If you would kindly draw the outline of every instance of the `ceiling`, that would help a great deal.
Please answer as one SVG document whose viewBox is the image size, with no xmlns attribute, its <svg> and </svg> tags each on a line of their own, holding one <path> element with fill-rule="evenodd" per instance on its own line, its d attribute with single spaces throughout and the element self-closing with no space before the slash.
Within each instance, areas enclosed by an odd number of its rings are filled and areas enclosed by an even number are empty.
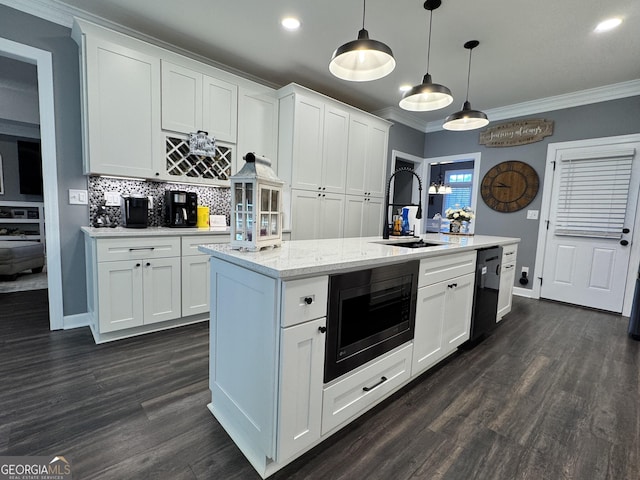
<svg viewBox="0 0 640 480">
<path fill-rule="evenodd" d="M 532 1 L 500 0 L 443 0 L 441 7 L 433 11 L 430 70 L 434 82 L 449 86 L 454 96 L 454 103 L 441 111 L 422 113 L 403 112 L 397 106 L 401 97 L 400 84 L 418 85 L 426 71 L 428 14 L 420 0 L 369 0 L 366 4 L 366 26 L 371 38 L 384 42 L 392 48 L 397 64 L 396 69 L 385 78 L 370 82 L 353 83 L 334 78 L 327 69 L 333 49 L 355 38 L 362 25 L 363 2 L 354 0 L 181 0 L 51 0 L 56 4 L 64 4 L 108 20 L 206 57 L 258 78 L 275 87 L 295 82 L 366 110 L 377 111 L 391 107 L 425 125 L 443 120 L 445 116 L 459 110 L 465 98 L 469 52 L 462 47 L 467 40 L 477 39 L 481 43 L 473 52 L 469 100 L 474 108 L 487 111 L 531 101 L 640 79 L 640 2 L 636 0 L 542 0 Z M 623 25 L 612 31 L 596 35 L 594 28 L 599 21 L 615 16 L 623 18 Z M 280 20 L 284 15 L 296 15 L 303 23 L 298 32 L 287 32 L 280 27 Z"/>
</svg>

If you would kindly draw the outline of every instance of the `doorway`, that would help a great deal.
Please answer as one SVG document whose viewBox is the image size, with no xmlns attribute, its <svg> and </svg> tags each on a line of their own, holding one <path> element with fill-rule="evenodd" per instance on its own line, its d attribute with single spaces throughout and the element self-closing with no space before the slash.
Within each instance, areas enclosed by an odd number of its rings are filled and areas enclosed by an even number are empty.
<svg viewBox="0 0 640 480">
<path fill-rule="evenodd" d="M 640 135 L 622 136 L 552 144 L 548 147 L 542 206 L 543 217 L 540 226 L 536 259 L 536 271 L 541 272 L 540 281 L 534 284 L 534 296 L 629 315 L 634 284 L 633 280 L 640 257 L 640 248 L 632 242 L 633 236 L 639 234 L 638 203 L 640 180 Z"/>
<path fill-rule="evenodd" d="M 5 39 L 0 37 L 0 55 L 31 64 L 37 66 L 38 98 L 42 160 L 43 188 L 45 223 L 45 238 L 47 250 L 46 265 L 48 281 L 49 314 L 50 330 L 63 329 L 62 276 L 60 246 L 56 147 L 52 56 L 49 52 Z"/>
</svg>

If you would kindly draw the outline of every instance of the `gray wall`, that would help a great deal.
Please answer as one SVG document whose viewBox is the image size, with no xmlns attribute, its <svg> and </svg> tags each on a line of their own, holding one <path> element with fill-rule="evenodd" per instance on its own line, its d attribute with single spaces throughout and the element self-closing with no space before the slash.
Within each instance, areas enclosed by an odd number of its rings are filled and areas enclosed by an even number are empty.
<svg viewBox="0 0 640 480">
<path fill-rule="evenodd" d="M 68 205 L 68 188 L 87 189 L 87 181 L 82 171 L 79 68 L 78 47 L 71 38 L 69 29 L 7 7 L 0 4 L 0 35 L 4 38 L 52 53 L 54 85 L 54 97 L 58 172 L 59 206 L 64 315 L 69 315 L 87 312 L 85 276 L 84 245 L 80 227 L 88 224 L 88 206 Z"/>
<path fill-rule="evenodd" d="M 424 157 L 435 157 L 481 151 L 481 162 L 480 179 L 492 167 L 501 162 L 509 160 L 518 160 L 526 162 L 534 168 L 538 174 L 541 182 L 544 178 L 547 149 L 548 144 L 560 142 L 628 134 L 640 132 L 640 96 L 628 98 L 522 117 L 523 118 L 544 118 L 554 121 L 554 134 L 537 143 L 517 147 L 487 148 L 478 144 L 479 131 L 465 132 L 442 131 L 426 134 Z M 530 268 L 529 278 L 537 278 L 534 269 L 539 224 L 539 220 L 526 220 L 526 212 L 530 209 L 541 210 L 543 184 L 532 204 L 520 211 L 511 213 L 501 213 L 490 210 L 479 197 L 477 211 L 476 234 L 507 236 L 521 238 L 518 254 L 517 276 L 519 277 L 522 265 Z M 532 288 L 531 282 L 526 288 Z"/>
</svg>

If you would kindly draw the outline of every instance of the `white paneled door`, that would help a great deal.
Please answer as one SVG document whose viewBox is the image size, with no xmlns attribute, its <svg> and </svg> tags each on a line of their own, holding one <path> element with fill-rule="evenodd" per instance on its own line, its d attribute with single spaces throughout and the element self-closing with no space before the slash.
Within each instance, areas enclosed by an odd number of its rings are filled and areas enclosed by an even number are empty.
<svg viewBox="0 0 640 480">
<path fill-rule="evenodd" d="M 547 167 L 554 169 L 542 275 L 541 297 L 554 300 L 621 313 L 623 306 L 636 213 L 640 180 L 640 168 L 638 156 L 640 142 L 583 147 L 557 148 L 555 157 Z"/>
</svg>

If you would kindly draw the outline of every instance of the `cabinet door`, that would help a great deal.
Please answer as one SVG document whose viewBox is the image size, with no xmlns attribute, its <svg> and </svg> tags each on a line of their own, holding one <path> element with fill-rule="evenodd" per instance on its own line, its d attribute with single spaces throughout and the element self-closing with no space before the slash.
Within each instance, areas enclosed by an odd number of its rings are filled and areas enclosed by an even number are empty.
<svg viewBox="0 0 640 480">
<path fill-rule="evenodd" d="M 325 336 L 319 329 L 326 326 L 326 319 L 323 318 L 282 329 L 280 363 L 281 367 L 280 386 L 281 393 L 278 416 L 278 436 L 277 461 L 284 461 L 320 438 L 322 413 L 322 400 Z"/>
<path fill-rule="evenodd" d="M 209 312 L 210 282 L 209 255 L 195 255 L 193 256 L 182 257 L 182 317 L 198 314 Z"/>
<path fill-rule="evenodd" d="M 367 161 L 367 149 L 368 125 L 363 119 L 352 115 L 350 119 L 348 147 L 348 157 L 346 179 L 346 193 L 354 195 L 364 195 L 365 191 L 365 170 Z"/>
<path fill-rule="evenodd" d="M 443 331 L 446 353 L 450 352 L 465 341 L 469 339 L 470 333 L 470 325 L 472 312 L 475 276 L 473 272 L 444 282 L 447 290 L 446 309 Z"/>
<path fill-rule="evenodd" d="M 418 288 L 417 298 L 412 370 L 412 375 L 419 374 L 434 364 L 445 355 L 443 347 L 444 338 L 443 325 L 446 311 L 447 293 L 447 286 L 444 282 Z"/>
<path fill-rule="evenodd" d="M 236 144 L 237 136 L 238 86 L 221 80 L 206 76 L 203 76 L 203 114 L 202 129 L 206 131 L 218 140 Z"/>
<path fill-rule="evenodd" d="M 292 190 L 291 197 L 291 236 L 292 240 L 299 240 L 314 239 L 318 238 L 319 232 L 319 221 L 321 201 L 321 194 L 313 191 L 299 190 Z"/>
<path fill-rule="evenodd" d="M 248 152 L 254 152 L 271 160 L 273 170 L 277 171 L 278 111 L 277 99 L 272 95 L 266 92 L 259 92 L 245 89 L 240 86 L 239 93 L 238 139 L 238 166 L 234 172 L 238 171 L 244 164 L 240 159 Z"/>
<path fill-rule="evenodd" d="M 295 101 L 295 111 L 292 168 L 292 188 L 317 191 L 321 187 L 322 161 L 324 110 L 323 102 L 313 100 L 297 94 Z"/>
<path fill-rule="evenodd" d="M 513 288 L 515 280 L 516 267 L 516 263 L 511 263 L 502 267 L 498 297 L 498 304 L 497 317 L 496 321 L 501 321 L 504 316 L 511 311 Z"/>
<path fill-rule="evenodd" d="M 345 193 L 346 174 L 349 128 L 349 114 L 345 111 L 332 106 L 326 106 L 324 114 L 324 123 L 322 175 L 322 191 L 329 193 Z"/>
<path fill-rule="evenodd" d="M 387 140 L 388 136 L 387 129 L 376 125 L 370 125 L 368 130 L 367 145 L 367 154 L 365 174 L 366 175 L 365 190 L 369 195 L 377 197 L 383 197 L 385 192 L 385 183 L 387 148 Z"/>
<path fill-rule="evenodd" d="M 155 160 L 164 156 L 161 150 L 160 93 L 160 59 L 109 42 L 88 37 L 85 41 L 86 63 L 86 106 L 85 125 L 89 145 L 88 152 L 87 173 L 106 174 L 150 178 L 155 176 Z"/>
<path fill-rule="evenodd" d="M 102 262 L 98 263 L 98 282 L 97 280 L 99 331 L 103 333 L 135 327 L 143 325 L 143 273 L 142 260 L 128 260 L 124 261 Z"/>
<path fill-rule="evenodd" d="M 345 195 L 335 194 L 323 193 L 321 197 L 320 215 L 317 219 L 320 223 L 318 228 L 319 234 L 318 238 L 343 238 L 344 215 Z"/>
<path fill-rule="evenodd" d="M 358 196 L 346 195 L 345 199 L 344 218 L 344 223 L 343 234 L 345 238 L 362 236 L 363 222 L 364 222 L 365 200 L 363 196 Z"/>
<path fill-rule="evenodd" d="M 185 133 L 193 133 L 201 129 L 202 121 L 202 95 L 203 75 L 192 70 L 163 61 L 162 66 L 162 129 Z"/>
<path fill-rule="evenodd" d="M 382 233 L 382 226 L 384 221 L 383 214 L 384 209 L 383 206 L 383 199 L 378 197 L 366 197 L 364 204 L 364 211 L 361 236 L 365 237 L 372 236 L 380 236 Z"/>
<path fill-rule="evenodd" d="M 181 317 L 181 294 L 180 257 L 169 257 L 143 260 L 144 275 L 143 279 L 144 295 L 144 324 L 155 323 Z"/>
</svg>

